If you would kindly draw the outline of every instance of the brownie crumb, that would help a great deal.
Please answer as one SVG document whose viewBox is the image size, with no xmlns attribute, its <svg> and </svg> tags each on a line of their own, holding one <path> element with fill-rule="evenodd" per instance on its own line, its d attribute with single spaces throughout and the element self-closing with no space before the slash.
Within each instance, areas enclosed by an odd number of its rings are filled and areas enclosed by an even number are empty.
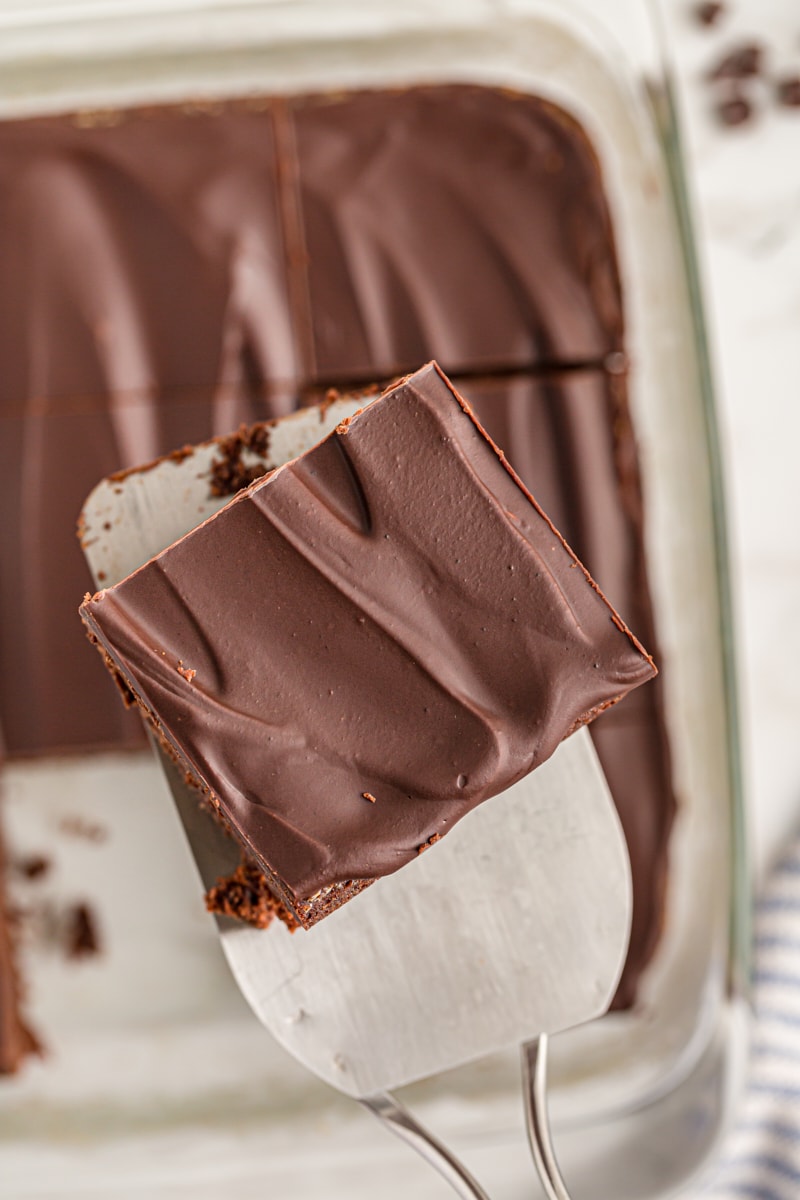
<svg viewBox="0 0 800 1200">
<path fill-rule="evenodd" d="M 763 47 L 755 41 L 743 44 L 726 54 L 710 72 L 708 78 L 713 81 L 728 80 L 740 80 L 757 76 L 761 73 L 764 63 L 764 54 Z"/>
<path fill-rule="evenodd" d="M 65 943 L 67 957 L 72 960 L 77 960 L 95 956 L 100 953 L 101 944 L 98 932 L 96 919 L 90 907 L 85 903 L 77 903 L 67 911 L 65 925 Z"/>
<path fill-rule="evenodd" d="M 250 430 L 246 444 L 252 452 L 266 459 L 269 450 L 270 442 L 270 432 L 269 427 L 265 424 L 254 425 Z"/>
<path fill-rule="evenodd" d="M 243 449 L 248 449 L 264 458 L 269 448 L 269 428 L 262 424 L 249 428 L 243 425 L 238 431 L 218 443 L 221 456 L 213 460 L 211 466 L 210 492 L 212 496 L 221 497 L 234 494 L 269 472 L 265 464 L 245 465 L 242 460 Z"/>
<path fill-rule="evenodd" d="M 694 7 L 693 13 L 697 23 L 705 27 L 710 27 L 716 24 L 725 12 L 725 5 L 715 0 L 706 0 L 706 2 L 701 2 Z"/>
<path fill-rule="evenodd" d="M 52 866 L 52 861 L 48 856 L 40 855 L 31 855 L 19 860 L 14 864 L 17 872 L 20 876 L 27 880 L 32 881 L 40 879 L 49 873 Z"/>
<path fill-rule="evenodd" d="M 781 106 L 788 107 L 800 107 L 800 75 L 794 75 L 779 80 L 776 85 L 776 97 L 777 101 Z"/>
<path fill-rule="evenodd" d="M 417 851 L 418 855 L 421 854 L 441 839 L 442 834 L 437 833 L 433 833 L 427 841 L 423 843 L 419 846 Z"/>
<path fill-rule="evenodd" d="M 716 114 L 721 123 L 730 127 L 739 126 L 749 122 L 753 115 L 753 105 L 743 94 L 737 93 L 720 101 L 716 107 Z"/>
<path fill-rule="evenodd" d="M 123 468 L 106 476 L 108 482 L 121 484 L 131 476 L 144 474 L 158 467 L 163 463 L 168 461 L 176 463 L 180 463 L 194 455 L 196 447 L 188 444 L 175 449 L 164 455 L 147 462 L 149 463 Z M 123 489 L 115 486 L 113 493 L 123 495 Z"/>
<path fill-rule="evenodd" d="M 299 922 L 284 904 L 275 897 L 269 889 L 265 875 L 255 863 L 244 858 L 232 875 L 218 879 L 216 884 L 208 891 L 205 898 L 208 911 L 243 921 L 260 929 L 266 929 L 276 917 L 284 923 L 291 933 L 299 927 Z"/>
<path fill-rule="evenodd" d="M 317 409 L 320 423 L 324 421 L 331 406 L 342 399 L 353 400 L 363 400 L 365 405 L 385 390 L 385 382 L 372 382 L 366 384 L 354 382 L 345 386 L 329 387 L 321 391 L 319 385 L 310 385 L 300 396 L 299 407 L 304 409 L 313 407 Z"/>
<path fill-rule="evenodd" d="M 316 404 L 318 408 L 319 423 L 323 422 L 331 406 L 342 399 L 342 392 L 336 388 L 328 388 L 321 399 L 312 395 L 310 398 L 310 404 Z"/>
<path fill-rule="evenodd" d="M 211 465 L 210 494 L 215 497 L 222 497 L 235 494 L 267 473 L 266 467 L 255 465 L 247 467 L 238 459 L 225 458 L 214 460 Z"/>
<path fill-rule="evenodd" d="M 222 464 L 216 461 L 212 466 L 212 478 L 210 486 L 211 494 L 215 496 L 232 495 L 246 487 L 267 473 L 267 468 L 256 465 L 246 467 L 240 463 L 234 466 Z"/>
<path fill-rule="evenodd" d="M 376 802 L 376 797 L 372 793 L 368 792 L 363 792 L 362 795 L 363 798 L 373 804 L 377 803 Z"/>
</svg>

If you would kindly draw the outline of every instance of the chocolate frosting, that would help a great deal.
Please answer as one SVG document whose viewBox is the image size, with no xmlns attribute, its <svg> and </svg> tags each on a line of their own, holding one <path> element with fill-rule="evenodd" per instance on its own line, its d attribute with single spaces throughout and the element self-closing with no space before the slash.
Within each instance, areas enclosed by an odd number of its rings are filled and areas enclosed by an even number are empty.
<svg viewBox="0 0 800 1200">
<path fill-rule="evenodd" d="M 170 744 L 213 795 L 232 828 L 295 902 L 340 882 L 389 874 L 476 805 L 511 784 L 549 756 L 563 736 L 655 673 L 651 662 L 434 366 L 428 366 L 376 401 L 306 455 L 243 491 L 215 516 L 119 584 L 83 604 L 82 615 L 92 633 Z"/>
</svg>

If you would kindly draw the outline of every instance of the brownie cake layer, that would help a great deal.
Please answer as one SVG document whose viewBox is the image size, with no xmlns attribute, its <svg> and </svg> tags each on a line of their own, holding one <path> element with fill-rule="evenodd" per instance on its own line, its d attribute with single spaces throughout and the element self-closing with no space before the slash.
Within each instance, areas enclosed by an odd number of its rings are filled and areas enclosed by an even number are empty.
<svg viewBox="0 0 800 1200">
<path fill-rule="evenodd" d="M 241 491 L 223 509 L 118 584 L 85 601 L 80 613 L 110 668 L 264 871 L 275 893 L 305 926 L 312 924 L 377 876 L 391 873 L 441 837 L 476 804 L 502 791 L 549 757 L 562 738 L 656 674 L 649 658 L 507 465 L 437 367 L 429 364 L 343 423 L 316 447 Z"/>
</svg>

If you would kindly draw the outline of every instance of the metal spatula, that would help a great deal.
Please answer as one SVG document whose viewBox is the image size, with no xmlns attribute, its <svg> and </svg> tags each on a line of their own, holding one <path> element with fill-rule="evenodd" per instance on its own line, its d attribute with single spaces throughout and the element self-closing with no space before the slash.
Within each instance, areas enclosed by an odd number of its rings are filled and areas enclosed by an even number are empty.
<svg viewBox="0 0 800 1200">
<path fill-rule="evenodd" d="M 383 879 L 310 930 L 290 934 L 279 922 L 261 932 L 220 917 L 218 923 L 224 951 L 238 984 L 259 1019 L 288 1051 L 328 1083 L 358 1100 L 433 1163 L 460 1196 L 486 1199 L 486 1194 L 457 1160 L 390 1096 L 390 1090 L 521 1042 L 529 1132 L 536 1163 L 549 1200 L 569 1200 L 549 1140 L 545 1104 L 546 1036 L 592 1019 L 606 1011 L 624 961 L 631 916 L 630 867 L 618 818 L 586 731 L 570 736 L 550 760 L 514 787 L 470 813 L 440 843 L 395 874 Z M 82 516 L 82 543 L 97 586 L 110 586 L 167 546 L 225 502 L 209 495 L 210 468 L 217 449 L 210 443 L 186 457 L 101 483 L 87 500 Z M 235 868 L 240 854 L 168 758 L 161 759 L 205 887 Z M 265 466 L 275 466 L 308 448 L 359 405 L 337 401 L 320 420 L 317 410 L 304 411 L 272 428 Z"/>
</svg>

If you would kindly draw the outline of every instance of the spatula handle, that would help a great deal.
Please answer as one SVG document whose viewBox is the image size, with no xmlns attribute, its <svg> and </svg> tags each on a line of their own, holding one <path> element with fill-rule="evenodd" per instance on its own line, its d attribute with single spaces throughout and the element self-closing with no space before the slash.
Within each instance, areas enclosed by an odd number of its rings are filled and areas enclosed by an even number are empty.
<svg viewBox="0 0 800 1200">
<path fill-rule="evenodd" d="M 456 1194 L 464 1200 L 489 1200 L 488 1196 L 471 1174 L 445 1146 L 422 1126 L 413 1116 L 388 1093 L 382 1093 L 362 1098 L 358 1101 L 382 1122 L 386 1128 L 411 1146 L 446 1179 Z"/>
<path fill-rule="evenodd" d="M 559 1169 L 551 1139 L 547 1108 L 547 1057 L 548 1041 L 547 1034 L 522 1045 L 522 1069 L 523 1089 L 527 1134 L 535 1165 L 548 1200 L 571 1200 Z"/>
<path fill-rule="evenodd" d="M 534 1162 L 547 1200 L 571 1200 L 558 1165 L 551 1139 L 547 1109 L 547 1060 L 548 1040 L 546 1034 L 522 1046 L 523 1094 L 528 1137 Z M 387 1092 L 360 1099 L 360 1103 L 383 1123 L 385 1127 L 412 1147 L 442 1175 L 462 1200 L 489 1200 L 488 1195 L 469 1172 L 448 1149 Z"/>
</svg>

